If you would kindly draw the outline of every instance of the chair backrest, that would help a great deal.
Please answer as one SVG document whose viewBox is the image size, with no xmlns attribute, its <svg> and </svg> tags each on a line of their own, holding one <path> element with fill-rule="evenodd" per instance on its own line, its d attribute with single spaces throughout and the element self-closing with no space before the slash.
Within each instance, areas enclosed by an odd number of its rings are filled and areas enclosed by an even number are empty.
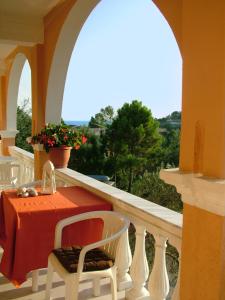
<svg viewBox="0 0 225 300">
<path fill-rule="evenodd" d="M 62 231 L 64 227 L 74 223 L 79 222 L 84 220 L 97 219 L 102 219 L 104 223 L 103 228 L 102 237 L 101 241 L 96 242 L 91 244 L 84 247 L 86 252 L 96 247 L 101 248 L 113 258 L 115 258 L 117 245 L 122 234 L 129 228 L 130 222 L 126 217 L 119 213 L 111 211 L 93 211 L 73 216 L 62 220 L 57 223 L 55 233 L 55 243 L 54 248 L 58 248 L 61 247 L 62 235 Z"/>
<path fill-rule="evenodd" d="M 101 246 L 99 247 L 111 257 L 115 258 L 116 256 L 116 251 L 119 240 L 123 232 L 127 229 L 128 229 L 130 223 L 128 219 L 124 216 L 116 212 L 112 212 L 106 211 L 107 212 L 103 212 L 101 216 L 98 216 L 102 219 L 104 223 L 103 231 L 102 236 L 102 240 L 105 240 L 121 232 L 121 234 L 118 234 L 118 238 L 114 239 L 108 243 Z"/>
<path fill-rule="evenodd" d="M 16 184 L 16 183 L 20 176 L 20 166 L 17 164 L 5 163 L 3 164 L 4 163 L 0 164 L 0 185 L 4 187 L 5 186 L 10 186 L 14 187 Z"/>
<path fill-rule="evenodd" d="M 43 167 L 42 180 L 42 193 L 45 194 L 52 194 L 56 192 L 56 186 L 55 175 L 55 171 L 53 163 L 49 160 L 47 161 L 46 161 Z"/>
</svg>

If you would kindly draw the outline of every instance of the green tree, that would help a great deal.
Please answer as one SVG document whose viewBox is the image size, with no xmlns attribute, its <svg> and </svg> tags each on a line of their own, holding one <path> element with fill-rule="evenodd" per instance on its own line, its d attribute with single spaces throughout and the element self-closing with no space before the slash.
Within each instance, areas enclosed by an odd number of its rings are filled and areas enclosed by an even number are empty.
<svg viewBox="0 0 225 300">
<path fill-rule="evenodd" d="M 146 172 L 136 180 L 132 187 L 132 193 L 138 196 L 155 203 L 181 213 L 183 206 L 181 199 L 181 195 L 177 192 L 175 187 L 171 185 L 167 184 L 159 178 L 159 176 L 158 172 L 151 173 L 147 172 Z"/>
<path fill-rule="evenodd" d="M 32 152 L 33 152 L 33 150 L 31 146 L 26 142 L 26 138 L 30 136 L 31 136 L 32 129 L 32 125 L 31 110 L 29 107 L 29 99 L 25 99 L 21 107 L 19 105 L 17 108 L 17 129 L 19 132 L 16 136 L 16 140 L 15 142 L 16 146 L 21 148 L 27 151 Z"/>
<path fill-rule="evenodd" d="M 172 166 L 177 167 L 179 164 L 179 158 L 180 140 L 180 130 L 178 129 L 174 129 L 166 132 L 165 137 L 164 144 L 163 142 L 164 152 L 164 163 L 169 164 Z"/>
<path fill-rule="evenodd" d="M 109 155 L 114 159 L 114 166 L 115 176 L 121 178 L 120 173 L 126 174 L 128 181 L 126 189 L 130 192 L 134 177 L 144 173 L 147 158 L 156 145 L 159 145 L 161 141 L 161 137 L 158 132 L 158 122 L 153 118 L 150 110 L 146 107 L 142 105 L 141 101 L 134 100 L 131 104 L 125 103 L 122 108 L 118 110 L 118 114 L 106 131 L 106 137 L 108 140 L 108 149 Z"/>
<path fill-rule="evenodd" d="M 158 119 L 158 120 L 160 124 L 160 128 L 166 129 L 169 130 L 176 129 L 180 129 L 181 119 L 181 112 L 177 111 L 174 111 L 169 115 L 165 117 Z"/>
<path fill-rule="evenodd" d="M 92 116 L 88 126 L 91 128 L 106 128 L 108 124 L 111 124 L 114 116 L 114 111 L 111 105 L 101 109 L 99 113 L 95 114 L 95 115 L 93 118 Z"/>
<path fill-rule="evenodd" d="M 86 133 L 85 135 L 88 139 L 86 144 L 81 145 L 80 149 L 78 150 L 72 150 L 71 153 L 69 164 L 69 168 L 70 168 L 87 175 L 104 175 L 105 154 L 104 145 L 102 144 L 102 140 L 100 136 L 95 135 L 91 133 Z"/>
</svg>

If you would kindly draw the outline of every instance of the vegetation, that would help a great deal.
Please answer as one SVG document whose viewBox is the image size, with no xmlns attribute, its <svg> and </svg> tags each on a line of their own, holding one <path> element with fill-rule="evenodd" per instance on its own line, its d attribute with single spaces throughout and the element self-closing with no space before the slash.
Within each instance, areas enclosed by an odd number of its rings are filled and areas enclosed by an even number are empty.
<svg viewBox="0 0 225 300">
<path fill-rule="evenodd" d="M 159 179 L 159 172 L 161 168 L 177 167 L 179 163 L 179 145 L 180 129 L 177 127 L 170 127 L 170 120 L 180 120 L 181 112 L 174 112 L 170 115 L 162 119 L 157 120 L 153 118 L 151 112 L 147 107 L 143 106 L 141 102 L 135 100 L 131 103 L 125 103 L 118 111 L 110 121 L 104 122 L 104 128 L 99 136 L 89 131 L 87 144 L 83 145 L 76 153 L 71 155 L 69 167 L 87 175 L 95 174 L 108 175 L 118 188 L 125 190 L 143 198 L 179 212 L 182 212 L 182 204 L 180 196 L 176 191 L 175 187 L 167 184 Z M 106 112 L 109 107 L 105 107 L 92 120 Z M 163 120 L 164 128 L 159 127 Z M 100 120 L 106 120 L 102 116 Z"/>
<path fill-rule="evenodd" d="M 158 123 L 152 116 L 151 111 L 140 102 L 136 100 L 131 103 L 125 103 L 121 109 L 119 109 L 116 117 L 108 128 L 105 134 L 106 136 L 108 155 L 109 159 L 113 160 L 114 164 L 114 174 L 117 184 L 121 183 L 122 178 L 127 178 L 127 183 L 122 187 L 130 193 L 135 177 L 143 172 L 149 156 L 156 147 L 160 145 L 161 141 L 161 137 L 158 132 Z"/>
<path fill-rule="evenodd" d="M 181 112 L 175 111 L 169 115 L 163 118 L 158 119 L 161 128 L 172 129 L 180 129 L 181 121 Z"/>
<path fill-rule="evenodd" d="M 99 136 L 88 130 L 88 128 L 82 130 L 83 134 L 88 137 L 87 143 L 81 145 L 80 149 L 72 152 L 69 167 L 87 175 L 96 174 L 109 176 L 118 188 L 128 191 L 136 195 L 158 204 L 180 212 L 182 211 L 182 203 L 179 195 L 174 187 L 164 183 L 158 176 L 160 168 L 177 167 L 179 162 L 179 141 L 180 131 L 178 127 L 171 127 L 170 120 L 175 120 L 180 121 L 181 116 L 181 112 L 174 112 L 170 115 L 164 118 L 157 120 L 153 118 L 151 112 L 147 107 L 143 106 L 141 102 L 135 100 L 131 103 L 125 103 L 118 111 L 116 116 L 111 105 L 104 108 L 92 118 L 91 126 L 94 126 L 96 119 L 104 129 Z M 17 126 L 19 133 L 16 138 L 16 145 L 21 148 L 33 152 L 32 147 L 26 142 L 26 138 L 31 136 L 31 112 L 28 108 L 29 99 L 26 99 L 22 106 L 17 108 Z M 159 124 L 164 124 L 166 130 L 160 131 Z"/>
<path fill-rule="evenodd" d="M 176 192 L 176 188 L 174 186 L 167 184 L 159 178 L 159 176 L 158 172 L 154 173 L 150 173 L 146 171 L 143 175 L 143 176 L 138 178 L 135 182 L 132 188 L 132 193 L 145 199 L 173 210 L 180 212 L 182 211 L 182 202 L 180 196 L 181 195 Z"/>
<path fill-rule="evenodd" d="M 30 99 L 25 99 L 21 107 L 19 105 L 17 108 L 17 129 L 19 132 L 16 136 L 16 140 L 15 142 L 16 146 L 21 148 L 27 151 L 32 152 L 33 152 L 33 150 L 31 146 L 26 142 L 26 138 L 30 136 L 31 136 L 32 128 L 31 109 L 28 108 L 29 100 Z"/>
<path fill-rule="evenodd" d="M 82 144 L 86 143 L 87 139 L 82 133 L 80 130 L 76 130 L 67 125 L 63 122 L 59 124 L 50 124 L 50 123 L 46 125 L 41 129 L 40 133 L 33 135 L 30 142 L 32 144 L 38 144 L 36 143 L 43 144 L 45 151 L 49 152 L 51 148 L 59 147 L 63 146 L 72 147 L 76 149 L 79 149 Z"/>
<path fill-rule="evenodd" d="M 108 106 L 106 107 L 101 109 L 99 113 L 95 114 L 95 115 L 93 118 L 92 116 L 88 126 L 91 128 L 106 128 L 108 124 L 111 124 L 114 117 L 114 111 L 112 106 Z"/>
</svg>

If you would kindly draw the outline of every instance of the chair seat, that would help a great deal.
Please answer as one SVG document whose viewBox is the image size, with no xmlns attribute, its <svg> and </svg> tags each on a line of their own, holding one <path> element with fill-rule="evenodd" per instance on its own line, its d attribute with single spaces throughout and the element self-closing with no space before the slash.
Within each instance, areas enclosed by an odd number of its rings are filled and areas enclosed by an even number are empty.
<svg viewBox="0 0 225 300">
<path fill-rule="evenodd" d="M 91 250 L 87 252 L 85 257 L 83 269 L 83 272 L 88 272 L 93 271 L 104 270 L 112 267 L 114 263 L 114 261 L 105 253 L 101 250 L 97 248 Z M 79 256 L 82 249 L 81 247 L 73 246 L 72 247 L 68 247 L 55 249 L 52 251 L 58 260 L 69 273 L 76 273 L 77 271 Z"/>
</svg>

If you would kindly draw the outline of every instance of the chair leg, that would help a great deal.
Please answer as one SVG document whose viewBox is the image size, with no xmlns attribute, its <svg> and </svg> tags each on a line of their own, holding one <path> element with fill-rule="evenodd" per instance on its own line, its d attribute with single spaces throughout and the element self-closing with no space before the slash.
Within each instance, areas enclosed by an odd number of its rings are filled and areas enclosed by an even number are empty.
<svg viewBox="0 0 225 300">
<path fill-rule="evenodd" d="M 113 268 L 112 271 L 112 276 L 110 278 L 111 282 L 111 286 L 112 300 L 117 300 L 117 284 L 116 271 L 117 273 L 116 268 Z"/>
<path fill-rule="evenodd" d="M 53 274 L 54 270 L 52 264 L 49 262 L 48 261 L 47 277 L 46 289 L 45 300 L 50 300 L 51 287 L 52 287 Z"/>
<path fill-rule="evenodd" d="M 100 296 L 100 277 L 97 277 L 93 279 L 93 294 L 95 297 Z"/>
<path fill-rule="evenodd" d="M 78 300 L 78 281 L 73 279 L 74 280 L 68 279 L 70 280 L 65 280 L 65 300 Z"/>
</svg>

